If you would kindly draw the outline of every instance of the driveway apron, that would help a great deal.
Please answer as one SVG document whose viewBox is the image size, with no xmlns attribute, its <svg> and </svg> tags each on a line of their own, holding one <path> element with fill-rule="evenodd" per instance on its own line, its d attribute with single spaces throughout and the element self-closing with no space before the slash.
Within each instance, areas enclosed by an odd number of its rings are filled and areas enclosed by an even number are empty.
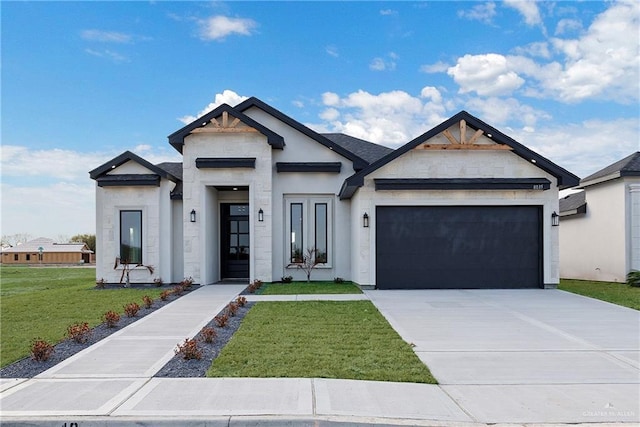
<svg viewBox="0 0 640 427">
<path fill-rule="evenodd" d="M 371 300 L 405 340 L 415 345 L 414 350 L 420 359 L 427 364 L 445 392 L 450 396 L 476 421 L 489 423 L 596 422 L 640 422 L 640 313 L 634 310 L 558 290 L 541 290 L 462 290 L 366 291 Z"/>
</svg>

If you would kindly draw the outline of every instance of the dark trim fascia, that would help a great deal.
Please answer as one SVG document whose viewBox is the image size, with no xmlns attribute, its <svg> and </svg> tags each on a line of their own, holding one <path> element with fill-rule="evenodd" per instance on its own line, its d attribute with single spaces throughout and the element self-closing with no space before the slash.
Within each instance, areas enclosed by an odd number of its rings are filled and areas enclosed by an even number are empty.
<svg viewBox="0 0 640 427">
<path fill-rule="evenodd" d="M 276 162 L 276 169 L 278 173 L 287 172 L 307 172 L 312 173 L 316 172 L 321 173 L 321 172 L 332 173 L 340 173 L 341 169 L 341 162 Z"/>
<path fill-rule="evenodd" d="M 129 151 L 125 151 L 125 152 L 95 169 L 89 172 L 91 178 L 95 180 L 96 179 L 110 171 L 120 166 L 128 161 L 133 161 L 150 170 L 159 176 L 170 180 L 174 182 L 179 182 L 180 179 L 172 175 L 163 169 L 158 167 Z"/>
<path fill-rule="evenodd" d="M 252 107 L 256 107 L 272 116 L 298 131 L 311 138 L 333 151 L 353 162 L 353 171 L 360 171 L 370 164 L 365 160 L 355 154 L 314 131 L 306 126 L 255 97 L 252 97 L 238 104 L 235 108 L 239 111 L 243 112 Z"/>
<path fill-rule="evenodd" d="M 223 168 L 251 168 L 255 169 L 256 158 L 196 158 L 196 166 L 198 169 Z"/>
<path fill-rule="evenodd" d="M 155 174 L 122 174 L 120 175 L 104 175 L 96 179 L 98 186 L 101 187 L 128 186 L 159 186 L 161 177 Z"/>
<path fill-rule="evenodd" d="M 551 182 L 545 178 L 454 178 L 452 179 L 374 179 L 375 187 L 375 191 L 396 190 L 541 190 L 549 190 Z"/>
<path fill-rule="evenodd" d="M 466 120 L 467 126 L 475 130 L 482 129 L 487 137 L 491 134 L 491 138 L 495 143 L 506 145 L 512 148 L 512 152 L 557 178 L 559 188 L 562 189 L 574 187 L 579 184 L 579 178 L 570 172 L 524 146 L 508 136 L 465 111 L 461 111 L 447 120 L 368 166 L 347 179 L 339 196 L 343 199 L 351 198 L 357 189 L 364 185 L 364 177 L 413 149 L 422 143 L 434 137 L 462 120 Z"/>
<path fill-rule="evenodd" d="M 262 134 L 267 137 L 267 142 L 272 148 L 279 149 L 283 149 L 285 145 L 284 138 L 243 113 L 239 110 L 235 109 L 227 104 L 222 104 L 210 112 L 198 118 L 189 124 L 168 136 L 169 143 L 182 154 L 182 148 L 184 144 L 184 138 L 190 134 L 192 130 L 206 125 L 210 120 L 219 116 L 224 112 L 238 119 L 245 124 L 257 130 Z"/>
</svg>

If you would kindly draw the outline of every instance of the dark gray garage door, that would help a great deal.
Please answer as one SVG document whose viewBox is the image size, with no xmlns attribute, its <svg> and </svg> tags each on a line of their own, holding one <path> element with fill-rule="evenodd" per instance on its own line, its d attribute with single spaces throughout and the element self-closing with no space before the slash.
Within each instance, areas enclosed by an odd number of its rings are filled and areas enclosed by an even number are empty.
<svg viewBox="0 0 640 427">
<path fill-rule="evenodd" d="M 431 207 L 396 206 L 392 207 L 376 207 L 376 280 L 378 289 L 533 288 L 541 287 L 542 259 L 541 208 L 537 206 L 448 206 Z"/>
</svg>

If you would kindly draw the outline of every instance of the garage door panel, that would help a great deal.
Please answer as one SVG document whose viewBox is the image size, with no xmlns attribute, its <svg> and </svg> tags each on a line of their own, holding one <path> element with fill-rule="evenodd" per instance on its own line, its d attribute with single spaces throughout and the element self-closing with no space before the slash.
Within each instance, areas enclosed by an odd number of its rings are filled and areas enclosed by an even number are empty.
<svg viewBox="0 0 640 427">
<path fill-rule="evenodd" d="M 541 249 L 540 208 L 536 206 L 478 206 L 418 207 L 401 206 L 397 207 L 378 207 L 376 212 L 377 264 L 377 284 L 380 289 L 405 288 L 516 288 L 539 287 L 541 282 Z"/>
</svg>

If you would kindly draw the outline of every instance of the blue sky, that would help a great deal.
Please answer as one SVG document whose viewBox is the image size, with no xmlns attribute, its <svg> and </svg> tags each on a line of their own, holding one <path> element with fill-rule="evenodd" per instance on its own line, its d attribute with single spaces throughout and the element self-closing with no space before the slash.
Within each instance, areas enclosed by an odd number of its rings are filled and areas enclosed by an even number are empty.
<svg viewBox="0 0 640 427">
<path fill-rule="evenodd" d="M 86 172 L 129 149 L 153 162 L 181 160 L 177 152 L 168 145 L 166 136 L 221 102 L 234 103 L 253 95 L 320 132 L 341 132 L 395 148 L 464 109 L 578 175 L 585 176 L 640 149 L 639 73 L 640 67 L 639 3 L 635 1 L 535 2 L 531 1 L 403 2 L 5 2 L 1 3 L 2 39 L 2 235 L 26 234 L 56 238 L 95 231 L 94 184 Z"/>
</svg>

